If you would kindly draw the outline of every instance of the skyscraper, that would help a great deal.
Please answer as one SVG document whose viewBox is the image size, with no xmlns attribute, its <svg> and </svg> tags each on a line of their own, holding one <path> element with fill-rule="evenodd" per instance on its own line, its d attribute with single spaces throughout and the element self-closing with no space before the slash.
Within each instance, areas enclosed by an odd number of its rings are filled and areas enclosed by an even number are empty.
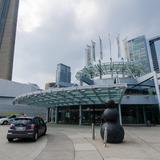
<svg viewBox="0 0 160 160">
<path fill-rule="evenodd" d="M 141 69 L 144 74 L 149 73 L 151 71 L 149 59 L 148 53 L 146 40 L 145 36 L 141 36 L 137 37 L 128 41 L 128 46 L 127 44 L 128 48 L 127 50 L 128 52 L 128 57 L 129 61 L 131 61 L 137 66 Z"/>
<path fill-rule="evenodd" d="M 71 71 L 70 67 L 60 63 L 60 64 L 57 65 L 56 78 L 56 82 L 57 86 L 61 87 L 60 86 L 66 87 L 64 86 L 71 86 L 71 73 L 70 69 Z"/>
<path fill-rule="evenodd" d="M 150 50 L 151 48 L 151 54 L 153 66 L 153 70 L 158 72 L 159 70 L 160 72 L 160 36 L 153 38 L 149 40 Z"/>
<path fill-rule="evenodd" d="M 17 18 L 18 12 L 19 0 L 0 0 L 0 79 L 6 79 L 11 80 L 12 78 L 12 74 L 13 62 L 14 52 L 15 38 L 16 32 Z"/>
</svg>

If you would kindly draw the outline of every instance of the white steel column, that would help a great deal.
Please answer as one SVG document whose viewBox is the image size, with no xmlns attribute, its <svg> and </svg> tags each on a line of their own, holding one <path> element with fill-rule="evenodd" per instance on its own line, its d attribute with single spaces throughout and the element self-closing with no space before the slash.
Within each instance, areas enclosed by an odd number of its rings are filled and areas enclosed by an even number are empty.
<svg viewBox="0 0 160 160">
<path fill-rule="evenodd" d="M 46 122 L 49 122 L 50 112 L 50 108 L 47 108 L 46 115 Z"/>
<path fill-rule="evenodd" d="M 154 80 L 156 92 L 158 101 L 159 109 L 159 113 L 160 111 L 160 91 L 158 83 L 157 73 L 155 71 L 153 72 L 154 74 Z"/>
<path fill-rule="evenodd" d="M 80 104 L 79 109 L 79 125 L 83 124 L 82 123 L 82 106 Z"/>
<path fill-rule="evenodd" d="M 53 123 L 54 122 L 53 119 L 53 108 L 51 108 L 51 122 Z"/>
<path fill-rule="evenodd" d="M 121 104 L 118 104 L 119 116 L 119 120 L 121 126 L 122 124 L 122 119 L 121 108 Z"/>
</svg>

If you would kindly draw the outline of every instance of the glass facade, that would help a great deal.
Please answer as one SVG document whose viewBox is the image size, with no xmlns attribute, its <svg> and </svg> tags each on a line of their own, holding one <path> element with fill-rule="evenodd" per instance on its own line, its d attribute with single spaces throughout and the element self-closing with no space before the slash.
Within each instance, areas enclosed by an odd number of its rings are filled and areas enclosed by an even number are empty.
<svg viewBox="0 0 160 160">
<path fill-rule="evenodd" d="M 143 71 L 143 74 L 149 73 L 151 71 L 150 66 L 149 60 L 147 47 L 146 40 L 145 36 L 140 36 L 138 37 L 128 41 L 128 45 L 129 59 L 131 61 Z"/>
<path fill-rule="evenodd" d="M 152 124 L 150 125 L 160 124 L 159 113 L 158 105 L 134 105 L 128 104 L 130 105 L 121 105 L 122 123 L 124 125 L 147 125 L 148 121 Z M 85 106 L 81 106 L 81 124 L 84 125 L 90 125 L 93 123 L 97 124 L 95 125 L 100 125 L 102 122 L 101 118 L 104 111 L 106 107 L 105 105 L 83 105 Z M 79 106 L 67 106 L 65 107 L 58 107 L 57 118 L 57 123 L 62 124 L 79 124 L 80 118 L 80 113 Z M 55 123 L 55 109 L 53 113 L 53 120 Z"/>
<path fill-rule="evenodd" d="M 156 42 L 155 43 L 156 51 L 157 57 L 159 69 L 160 72 L 160 40 Z"/>
<path fill-rule="evenodd" d="M 151 52 L 152 61 L 153 65 L 153 69 L 158 72 L 160 71 L 160 37 L 155 37 L 157 38 L 152 39 L 149 41 Z"/>
<path fill-rule="evenodd" d="M 0 0 L 0 79 L 4 79 L 11 80 L 12 78 L 12 71 L 13 65 L 14 51 L 15 39 L 17 22 L 18 8 L 19 4 L 19 0 Z"/>
<path fill-rule="evenodd" d="M 103 105 L 84 105 L 83 107 L 82 105 L 81 116 L 81 123 L 84 125 L 91 125 L 89 124 L 94 123 L 98 125 L 101 124 L 101 118 L 102 114 L 105 109 L 105 106 Z M 80 120 L 79 111 L 79 106 L 68 106 L 64 108 L 59 107 L 58 110 L 58 115 L 57 113 L 58 120 L 57 118 L 59 124 L 79 124 L 79 118 Z M 55 117 L 54 115 L 54 119 L 55 121 Z"/>
<path fill-rule="evenodd" d="M 151 124 L 156 124 L 160 123 L 159 114 L 159 112 L 158 105 L 123 105 L 121 106 L 122 118 L 122 123 L 125 124 L 147 124 L 149 120 Z"/>
<path fill-rule="evenodd" d="M 69 83 L 70 85 L 71 81 L 71 71 L 70 67 L 63 64 L 59 64 L 57 65 L 56 78 L 56 83 L 57 85 L 65 83 Z"/>
<path fill-rule="evenodd" d="M 4 29 L 7 17 L 7 12 L 8 14 L 10 0 L 1 0 L 0 3 L 0 47 L 2 42 L 3 37 Z"/>
<path fill-rule="evenodd" d="M 75 106 L 67 106 L 69 107 L 62 108 L 58 108 L 58 123 L 67 124 L 79 124 L 79 108 Z"/>
</svg>

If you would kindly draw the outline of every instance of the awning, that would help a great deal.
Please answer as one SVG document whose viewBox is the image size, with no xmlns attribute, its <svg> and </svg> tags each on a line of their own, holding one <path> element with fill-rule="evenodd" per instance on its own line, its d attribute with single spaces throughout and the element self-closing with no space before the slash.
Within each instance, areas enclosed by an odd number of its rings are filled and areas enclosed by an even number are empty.
<svg viewBox="0 0 160 160">
<path fill-rule="evenodd" d="M 44 91 L 33 92 L 25 95 L 19 96 L 15 99 L 13 103 L 16 104 L 23 104 L 39 106 L 50 107 L 58 107 L 69 106 L 84 105 L 88 105 L 105 104 L 109 100 L 111 99 L 115 101 L 115 103 L 119 103 L 120 102 L 123 95 L 127 86 L 126 84 L 114 84 L 116 85 L 106 86 L 99 86 L 95 85 L 91 86 L 81 86 L 75 87 L 59 88 L 55 88 Z"/>
</svg>

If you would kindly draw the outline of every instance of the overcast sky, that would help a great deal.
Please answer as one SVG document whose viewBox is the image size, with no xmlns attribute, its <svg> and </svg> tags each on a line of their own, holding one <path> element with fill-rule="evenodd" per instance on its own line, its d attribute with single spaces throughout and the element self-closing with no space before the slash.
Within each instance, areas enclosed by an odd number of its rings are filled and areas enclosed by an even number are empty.
<svg viewBox="0 0 160 160">
<path fill-rule="evenodd" d="M 90 44 L 91 40 L 96 41 L 97 60 L 99 57 L 99 50 L 98 36 L 101 36 L 103 43 L 103 53 L 106 60 L 109 58 L 108 35 L 110 32 L 112 44 L 112 56 L 116 59 L 117 55 L 115 43 L 117 34 L 119 34 L 122 40 L 127 37 L 130 39 L 136 37 L 136 36 L 145 34 L 147 38 L 150 38 L 160 34 L 160 0 L 20 0 L 15 50 L 13 74 L 13 80 L 24 83 L 36 83 L 43 89 L 45 83 L 55 81 L 56 73 L 56 65 L 59 63 L 63 63 L 71 67 L 72 77 L 72 82 L 75 82 L 75 73 L 85 65 L 85 50 L 86 44 Z"/>
</svg>

